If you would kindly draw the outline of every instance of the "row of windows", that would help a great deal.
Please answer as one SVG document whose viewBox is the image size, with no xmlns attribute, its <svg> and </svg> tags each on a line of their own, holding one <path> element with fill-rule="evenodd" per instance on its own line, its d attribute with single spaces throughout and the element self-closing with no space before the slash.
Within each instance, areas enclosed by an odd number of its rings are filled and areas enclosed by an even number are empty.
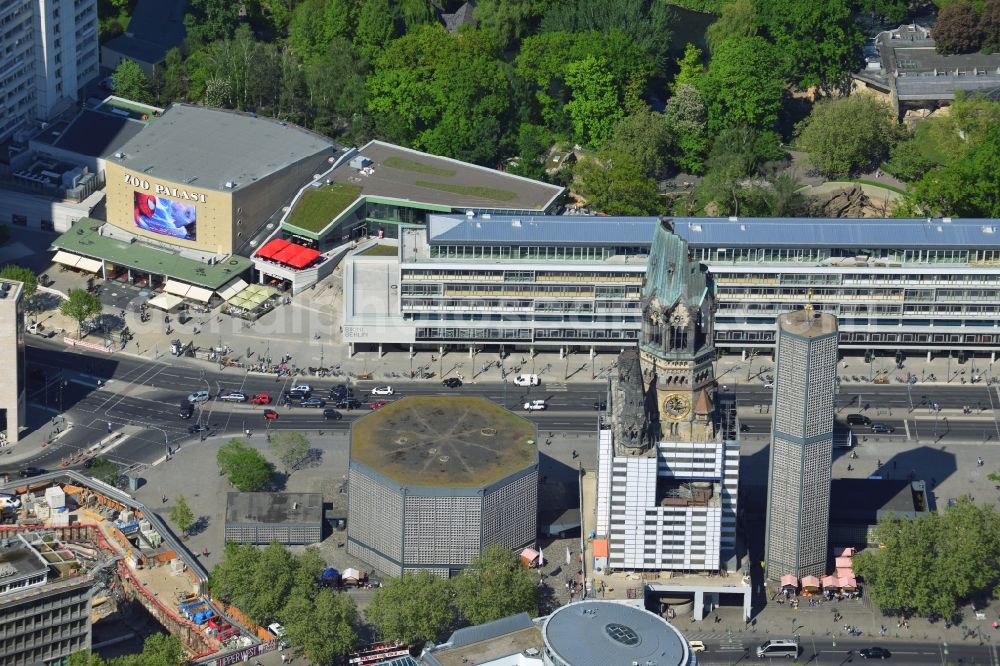
<svg viewBox="0 0 1000 666">
<path fill-rule="evenodd" d="M 863 258 L 867 260 L 881 260 L 887 263 L 906 264 L 993 264 L 1000 263 L 1000 250 L 986 249 L 931 249 L 909 250 L 886 248 L 857 249 L 847 248 L 832 248 L 828 249 L 808 248 L 787 249 L 783 248 L 716 248 L 696 247 L 691 250 L 693 257 L 698 261 L 710 263 L 766 263 L 777 262 L 800 263 L 816 263 L 831 259 L 848 259 Z"/>
<path fill-rule="evenodd" d="M 645 258 L 649 250 L 646 246 L 583 247 L 539 246 L 489 246 L 467 245 L 431 245 L 429 252 L 430 258 L 458 260 L 464 259 L 489 260 L 554 260 L 587 261 L 603 261 L 616 256 L 635 256 Z"/>
</svg>

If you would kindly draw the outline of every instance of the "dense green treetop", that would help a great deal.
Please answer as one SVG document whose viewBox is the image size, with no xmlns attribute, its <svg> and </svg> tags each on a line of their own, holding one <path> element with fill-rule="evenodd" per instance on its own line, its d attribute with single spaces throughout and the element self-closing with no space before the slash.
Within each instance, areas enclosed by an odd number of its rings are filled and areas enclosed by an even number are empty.
<svg viewBox="0 0 1000 666">
<path fill-rule="evenodd" d="M 455 605 L 470 624 L 481 624 L 526 611 L 534 617 L 537 613 L 537 575 L 522 564 L 517 554 L 510 550 L 495 545 L 488 547 L 464 569 L 452 582 L 455 592 Z"/>
<path fill-rule="evenodd" d="M 5 264 L 0 270 L 0 278 L 11 280 L 19 281 L 23 283 L 23 297 L 30 298 L 36 294 L 38 283 L 38 278 L 34 271 L 26 267 L 15 264 Z"/>
<path fill-rule="evenodd" d="M 756 36 L 751 38 L 726 40 L 717 46 L 707 72 L 699 81 L 699 87 L 707 105 L 710 131 L 717 132 L 727 127 L 739 125 L 756 128 L 771 128 L 777 120 L 785 92 L 785 86 L 780 67 L 781 59 L 777 48 L 762 37 Z"/>
<path fill-rule="evenodd" d="M 824 100 L 815 105 L 809 117 L 799 125 L 797 147 L 806 152 L 809 160 L 822 173 L 832 179 L 842 178 L 855 173 L 870 170 L 886 159 L 891 148 L 905 136 L 905 132 L 896 121 L 893 110 L 888 105 L 869 95 L 853 95 L 851 96 Z"/>
<path fill-rule="evenodd" d="M 660 0 L 562 0 L 553 4 L 543 17 L 540 24 L 540 32 L 566 32 L 573 33 L 589 31 L 604 32 L 618 31 L 628 36 L 635 46 L 650 57 L 658 65 L 664 64 L 670 49 L 674 16 L 667 3 Z"/>
<path fill-rule="evenodd" d="M 851 73 L 860 67 L 864 37 L 857 22 L 851 3 L 847 0 L 762 0 L 758 5 L 758 20 L 775 44 L 780 55 L 785 76 L 802 87 L 817 86 L 832 88 L 844 85 Z"/>
<path fill-rule="evenodd" d="M 367 619 L 376 626 L 382 639 L 418 644 L 428 641 L 438 641 L 453 623 L 454 614 L 451 608 L 451 591 L 448 581 L 427 571 L 415 573 L 407 572 L 403 576 L 386 581 L 374 594 L 366 614 Z"/>
</svg>

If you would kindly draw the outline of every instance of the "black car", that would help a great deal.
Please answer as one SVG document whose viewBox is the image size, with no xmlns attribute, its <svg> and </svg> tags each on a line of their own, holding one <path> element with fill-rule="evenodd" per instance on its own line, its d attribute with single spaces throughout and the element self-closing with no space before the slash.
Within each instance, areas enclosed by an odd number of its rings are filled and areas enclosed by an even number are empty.
<svg viewBox="0 0 1000 666">
<path fill-rule="evenodd" d="M 449 388 L 457 388 L 462 386 L 463 384 L 462 380 L 456 377 L 450 377 L 452 378 L 447 378 L 442 381 L 442 385 Z"/>
<path fill-rule="evenodd" d="M 324 409 L 323 414 L 324 418 L 328 420 L 340 420 L 344 417 L 342 414 L 334 409 L 326 408 L 328 409 Z"/>
<path fill-rule="evenodd" d="M 869 648 L 864 648 L 858 651 L 861 657 L 867 659 L 887 659 L 891 657 L 890 653 L 887 649 L 879 647 L 873 647 Z"/>
<path fill-rule="evenodd" d="M 352 390 L 346 384 L 340 384 L 330 389 L 329 397 L 333 400 L 342 400 L 352 395 Z"/>
<path fill-rule="evenodd" d="M 38 467 L 31 466 L 23 468 L 19 472 L 20 478 L 28 478 L 38 476 L 46 473 L 48 470 Z"/>
<path fill-rule="evenodd" d="M 605 411 L 607 408 L 607 404 L 606 400 L 596 400 L 593 404 L 593 408 L 598 411 Z"/>
<path fill-rule="evenodd" d="M 196 434 L 202 432 L 207 432 L 209 429 L 208 425 L 204 424 L 192 424 L 188 429 L 189 434 Z"/>
<path fill-rule="evenodd" d="M 317 397 L 310 397 L 303 400 L 300 404 L 301 407 L 316 408 L 320 408 L 325 407 L 326 401 L 321 398 Z"/>
<path fill-rule="evenodd" d="M 194 412 L 194 405 L 186 399 L 180 403 L 179 417 L 184 420 L 190 419 Z"/>
<path fill-rule="evenodd" d="M 351 397 L 346 398 L 336 402 L 335 407 L 338 409 L 348 409 L 346 410 L 356 409 L 360 408 L 362 403 L 357 398 Z"/>
<path fill-rule="evenodd" d="M 300 390 L 288 390 L 284 395 L 287 398 L 291 400 L 302 400 L 307 398 L 312 394 L 308 391 Z"/>
</svg>

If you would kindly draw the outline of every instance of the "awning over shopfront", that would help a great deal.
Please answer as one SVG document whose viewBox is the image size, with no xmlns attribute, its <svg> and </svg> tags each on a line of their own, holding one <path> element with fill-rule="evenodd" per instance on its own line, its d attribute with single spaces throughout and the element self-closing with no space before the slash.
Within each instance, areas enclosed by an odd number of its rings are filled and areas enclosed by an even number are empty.
<svg viewBox="0 0 1000 666">
<path fill-rule="evenodd" d="M 273 239 L 260 248 L 256 253 L 257 257 L 299 269 L 306 267 L 322 254 L 315 249 L 281 239 Z"/>
<path fill-rule="evenodd" d="M 187 298 L 204 303 L 208 303 L 214 291 L 196 286 L 191 286 L 186 295 Z"/>
<path fill-rule="evenodd" d="M 148 305 L 167 311 L 171 310 L 180 304 L 183 299 L 174 295 L 163 293 L 149 300 Z"/>
<path fill-rule="evenodd" d="M 276 254 L 286 248 L 291 244 L 287 241 L 282 239 L 273 239 L 260 248 L 257 252 L 256 256 L 267 259 L 273 259 Z"/>
<path fill-rule="evenodd" d="M 77 268 L 84 271 L 94 273 L 101 271 L 103 267 L 103 261 L 83 257 L 81 257 L 76 267 Z"/>
<path fill-rule="evenodd" d="M 248 283 L 242 279 L 239 278 L 232 281 L 223 287 L 217 292 L 222 300 L 227 301 L 248 286 Z"/>
<path fill-rule="evenodd" d="M 71 253 L 59 250 L 55 254 L 52 260 L 56 263 L 75 268 L 82 257 Z"/>
<path fill-rule="evenodd" d="M 191 288 L 191 285 L 173 280 L 168 279 L 164 286 L 164 292 L 166 293 L 175 295 L 181 297 L 185 297 Z"/>
</svg>

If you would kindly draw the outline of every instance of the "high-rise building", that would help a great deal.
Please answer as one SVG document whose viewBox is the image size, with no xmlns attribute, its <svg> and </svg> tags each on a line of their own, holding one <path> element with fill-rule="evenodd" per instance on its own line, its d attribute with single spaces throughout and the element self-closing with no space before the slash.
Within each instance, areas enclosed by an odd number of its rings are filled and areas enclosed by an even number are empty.
<svg viewBox="0 0 1000 666">
<path fill-rule="evenodd" d="M 825 574 L 828 542 L 831 466 L 838 345 L 838 325 L 836 317 L 807 308 L 778 317 L 766 536 L 766 574 L 771 580 L 789 574 L 799 577 Z"/>
<path fill-rule="evenodd" d="M 0 0 L 0 30 L 3 50 L 0 62 L 0 140 L 4 140 L 36 120 L 45 120 L 71 106 L 77 99 L 80 88 L 97 76 L 99 64 L 97 0 Z"/>
<path fill-rule="evenodd" d="M 720 428 L 713 372 L 715 353 L 711 328 L 713 297 L 706 273 L 691 259 L 686 242 L 674 233 L 667 223 L 657 225 L 641 297 L 642 331 L 638 348 L 625 350 L 619 358 L 617 376 L 613 378 L 609 427 L 600 431 L 598 481 L 597 534 L 608 539 L 608 567 L 612 570 L 665 570 L 701 573 L 735 568 L 739 448 L 731 429 Z"/>
<path fill-rule="evenodd" d="M 20 431 L 26 424 L 26 385 L 24 355 L 25 351 L 25 339 L 23 284 L 17 281 L 0 280 L 0 366 L 9 370 L 8 381 L 0 383 L 0 446 L 18 441 Z"/>
</svg>

